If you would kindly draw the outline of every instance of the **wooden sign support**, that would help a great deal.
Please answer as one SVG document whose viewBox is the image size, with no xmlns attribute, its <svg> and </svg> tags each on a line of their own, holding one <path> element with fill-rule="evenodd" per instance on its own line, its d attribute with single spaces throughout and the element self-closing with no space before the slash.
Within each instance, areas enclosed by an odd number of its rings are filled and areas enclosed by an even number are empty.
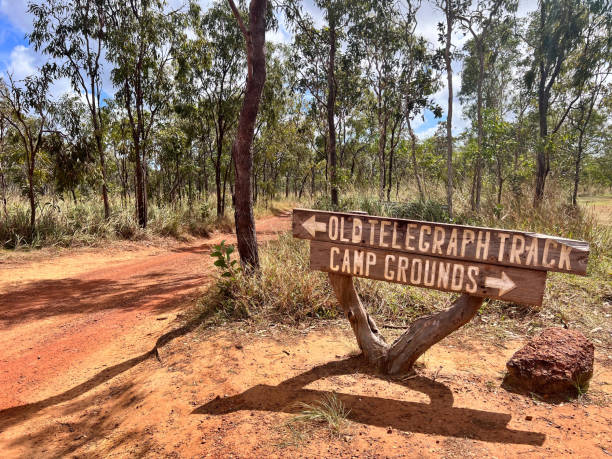
<svg viewBox="0 0 612 459">
<path fill-rule="evenodd" d="M 585 275 L 590 246 L 586 242 L 548 236 L 534 233 L 378 217 L 354 213 L 343 213 L 293 209 L 293 237 L 311 240 L 310 263 L 312 269 L 328 272 L 331 285 L 345 314 L 350 322 L 360 348 L 368 360 L 385 373 L 395 374 L 408 372 L 418 357 L 430 347 L 469 321 L 477 313 L 485 297 L 527 304 L 542 305 L 547 270 Z M 452 292 L 463 293 L 449 309 L 430 316 L 419 318 L 391 345 L 386 343 L 375 323 L 362 304 L 353 284 L 353 277 L 363 277 Z"/>
</svg>

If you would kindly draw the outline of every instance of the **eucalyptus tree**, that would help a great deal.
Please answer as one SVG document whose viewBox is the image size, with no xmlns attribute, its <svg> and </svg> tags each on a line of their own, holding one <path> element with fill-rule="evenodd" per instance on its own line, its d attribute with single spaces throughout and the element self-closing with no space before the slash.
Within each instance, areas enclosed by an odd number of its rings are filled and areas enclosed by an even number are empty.
<svg viewBox="0 0 612 459">
<path fill-rule="evenodd" d="M 116 175 L 116 179 L 119 183 L 121 188 L 121 204 L 123 208 L 127 207 L 132 187 L 133 181 L 129 179 L 133 175 L 131 164 L 135 163 L 134 152 L 132 146 L 132 137 L 130 127 L 130 123 L 125 112 L 114 100 L 110 100 L 103 115 L 107 118 L 106 126 L 107 126 L 106 138 L 108 147 L 112 152 L 114 159 Z"/>
<path fill-rule="evenodd" d="M 447 78 L 448 105 L 446 116 L 446 154 L 447 176 L 446 193 L 448 212 L 451 217 L 453 216 L 453 146 L 452 127 L 453 105 L 453 85 L 452 80 L 453 72 L 452 68 L 453 52 L 452 37 L 453 31 L 459 20 L 471 3 L 471 0 L 436 0 L 436 5 L 443 13 L 445 18 L 445 22 L 438 23 L 438 41 L 445 46 L 442 52 L 446 70 Z"/>
<path fill-rule="evenodd" d="M 147 227 L 147 177 L 148 151 L 151 132 L 156 123 L 161 111 L 166 107 L 173 87 L 172 77 L 174 52 L 177 44 L 185 32 L 183 14 L 178 11 L 167 11 L 165 2 L 161 0 L 131 0 L 127 2 L 115 0 L 110 4 L 108 31 L 108 57 L 114 66 L 110 76 L 116 89 L 115 97 L 120 103 L 127 114 L 132 138 L 132 146 L 134 150 L 136 185 L 136 207 L 138 222 L 141 227 Z"/>
<path fill-rule="evenodd" d="M 404 120 L 403 115 L 401 93 L 404 87 L 403 80 L 403 70 L 400 64 L 405 43 L 403 39 L 404 28 L 399 20 L 400 12 L 394 0 L 366 2 L 366 14 L 360 14 L 359 27 L 360 43 L 364 56 L 364 74 L 374 97 L 378 136 L 377 146 L 379 165 L 379 200 L 383 200 L 388 181 L 387 198 L 389 198 L 393 164 L 393 151 L 399 138 L 399 131 Z M 387 149 L 389 149 L 389 166 L 387 169 L 386 158 Z"/>
<path fill-rule="evenodd" d="M 327 188 L 330 157 L 328 148 L 330 144 L 327 114 L 327 101 L 326 94 L 328 87 L 327 73 L 330 68 L 327 64 L 328 56 L 326 49 L 326 42 L 323 32 L 315 27 L 312 18 L 300 11 L 289 10 L 293 21 L 294 33 L 291 49 L 287 54 L 287 62 L 290 78 L 289 83 L 294 90 L 299 91 L 307 105 L 308 115 L 313 122 L 316 132 L 322 132 L 323 143 L 315 134 L 312 139 L 313 143 L 312 148 L 317 156 L 321 156 L 325 163 L 325 182 Z M 311 191 L 314 191 L 316 166 L 312 168 L 312 174 Z"/>
<path fill-rule="evenodd" d="M 108 219 L 110 215 L 104 141 L 103 134 L 105 129 L 101 106 L 102 88 L 102 65 L 108 32 L 109 16 L 108 0 L 46 0 L 42 1 L 30 1 L 28 9 L 34 17 L 33 30 L 27 38 L 37 51 L 40 50 L 58 62 L 56 75 L 69 78 L 73 89 L 86 101 L 92 125 L 102 182 L 102 193 L 105 217 Z"/>
<path fill-rule="evenodd" d="M 333 206 L 338 206 L 339 200 L 339 181 L 337 171 L 337 144 L 336 121 L 337 94 L 338 84 L 336 76 L 338 55 L 342 53 L 342 47 L 348 43 L 354 23 L 354 16 L 353 11 L 359 6 L 358 2 L 350 2 L 346 0 L 315 0 L 314 5 L 322 11 L 325 26 L 320 29 L 316 27 L 312 18 L 301 9 L 297 0 L 286 0 L 282 3 L 284 12 L 295 31 L 295 47 L 298 64 L 302 74 L 300 81 L 303 86 L 308 88 L 310 94 L 317 102 L 318 106 L 325 111 L 327 133 L 326 148 L 329 167 L 330 197 Z M 325 85 L 320 84 L 325 80 Z"/>
<path fill-rule="evenodd" d="M 77 95 L 66 94 L 56 103 L 46 139 L 44 148 L 52 163 L 55 188 L 58 193 L 69 191 L 72 195 L 75 205 L 77 201 L 75 190 L 80 186 L 93 179 L 95 175 L 91 169 L 95 161 L 94 153 L 97 145 L 94 134 L 91 128 L 91 121 L 88 115 L 88 108 Z"/>
<path fill-rule="evenodd" d="M 259 260 L 254 219 L 251 180 L 252 180 L 253 158 L 252 147 L 255 129 L 255 124 L 266 78 L 266 66 L 265 43 L 267 0 L 250 0 L 248 23 L 244 23 L 240 12 L 233 1 L 229 0 L 232 11 L 239 25 L 245 42 L 247 65 L 247 77 L 244 98 L 239 118 L 236 137 L 232 146 L 232 155 L 235 166 L 235 219 L 238 249 L 243 267 L 251 270 L 259 268 Z"/>
<path fill-rule="evenodd" d="M 7 199 L 7 189 L 8 181 L 6 171 L 5 172 L 7 162 L 6 157 L 6 150 L 8 127 L 8 123 L 2 111 L 0 111 L 0 190 L 3 208 L 3 211 L 5 222 L 8 222 Z"/>
<path fill-rule="evenodd" d="M 413 120 L 427 109 L 431 111 L 436 119 L 442 116 L 442 108 L 434 102 L 432 96 L 439 89 L 440 66 L 439 58 L 436 53 L 429 49 L 427 41 L 422 37 L 416 35 L 416 29 L 417 23 L 416 14 L 420 6 L 420 2 L 408 2 L 403 21 L 403 48 L 401 63 L 404 73 L 404 85 L 403 89 L 404 97 L 404 110 L 406 123 L 411 142 L 410 147 L 410 157 L 420 199 L 424 201 L 424 182 L 417 161 L 417 138 L 412 125 Z"/>
<path fill-rule="evenodd" d="M 493 29 L 499 24 L 510 20 L 512 16 L 506 16 L 506 13 L 515 13 L 518 5 L 518 0 L 484 0 L 479 2 L 474 10 L 458 16 L 463 28 L 470 33 L 478 62 L 478 74 L 476 78 L 476 106 L 477 128 L 477 152 L 474 164 L 474 184 L 471 195 L 471 206 L 474 211 L 480 211 L 482 183 L 482 177 L 483 161 L 482 154 L 484 134 L 483 125 L 483 85 L 486 78 L 486 55 L 490 53 L 489 37 Z"/>
<path fill-rule="evenodd" d="M 612 71 L 611 67 L 612 57 L 608 52 L 608 57 L 606 61 L 601 61 L 592 79 L 585 83 L 585 87 L 580 92 L 579 98 L 574 105 L 568 116 L 571 128 L 577 135 L 574 151 L 574 173 L 572 199 L 572 205 L 577 207 L 577 199 L 582 165 L 589 141 L 592 136 L 593 131 L 597 132 L 599 126 L 607 126 L 606 117 L 598 113 L 600 108 L 604 108 L 606 100 L 609 100 L 612 94 L 612 84 L 608 81 Z"/>
<path fill-rule="evenodd" d="M 223 0 L 215 2 L 208 10 L 203 12 L 197 4 L 191 4 L 189 12 L 189 24 L 193 34 L 181 47 L 178 70 L 178 104 L 182 115 L 190 120 L 200 148 L 207 150 L 214 169 L 217 217 L 221 217 L 225 212 L 226 182 L 233 163 L 230 152 L 230 135 L 237 125 L 244 82 L 246 61 L 243 37 L 240 29 L 227 2 Z"/>
<path fill-rule="evenodd" d="M 45 66 L 39 70 L 37 75 L 29 76 L 21 81 L 15 81 L 9 73 L 7 82 L 0 78 L 0 112 L 6 121 L 14 130 L 20 141 L 22 148 L 24 170 L 28 188 L 27 192 L 30 206 L 30 228 L 33 233 L 36 222 L 36 198 L 35 194 L 37 159 L 43 147 L 45 140 L 45 136 L 52 113 L 53 105 L 50 101 L 48 95 L 52 79 L 50 67 Z"/>
<path fill-rule="evenodd" d="M 574 104 L 579 100 L 579 93 L 591 76 L 594 69 L 594 57 L 598 55 L 598 46 L 608 46 L 612 36 L 610 32 L 610 17 L 612 13 L 607 3 L 599 0 L 540 0 L 538 10 L 532 17 L 527 36 L 530 54 L 529 68 L 525 73 L 525 84 L 530 89 L 536 84 L 539 131 L 539 140 L 537 149 L 534 206 L 538 206 L 544 196 L 546 179 L 550 171 L 552 138 L 561 128 Z M 571 73 L 576 95 L 568 101 L 564 100 L 564 105 L 559 111 L 560 115 L 549 130 L 550 113 L 554 110 L 554 102 L 563 98 L 556 97 L 557 84 L 564 73 Z M 592 41 L 590 46 L 580 46 L 600 27 L 605 31 L 601 40 Z"/>
</svg>

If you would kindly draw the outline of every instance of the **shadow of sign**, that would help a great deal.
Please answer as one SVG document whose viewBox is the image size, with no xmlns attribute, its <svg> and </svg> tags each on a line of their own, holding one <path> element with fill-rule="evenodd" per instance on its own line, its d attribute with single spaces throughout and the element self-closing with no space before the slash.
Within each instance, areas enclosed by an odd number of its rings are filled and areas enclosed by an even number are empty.
<svg viewBox="0 0 612 459">
<path fill-rule="evenodd" d="M 350 394 L 336 393 L 337 397 L 350 411 L 347 419 L 358 423 L 382 427 L 391 427 L 401 431 L 466 438 L 490 442 L 536 445 L 542 445 L 546 437 L 543 433 L 509 429 L 507 425 L 511 418 L 510 414 L 455 407 L 452 391 L 445 385 L 428 378 L 418 376 L 405 381 L 393 379 L 393 381 L 409 389 L 424 393 L 430 398 L 430 404 L 424 403 Z M 220 415 L 243 410 L 250 410 L 297 413 L 301 410 L 299 403 L 311 403 L 321 399 L 329 392 L 304 388 L 307 384 L 326 377 L 360 372 L 374 375 L 363 363 L 361 357 L 352 357 L 347 359 L 321 365 L 275 386 L 265 385 L 257 385 L 240 394 L 225 398 L 217 398 L 195 409 L 191 414 L 203 414 Z"/>
</svg>

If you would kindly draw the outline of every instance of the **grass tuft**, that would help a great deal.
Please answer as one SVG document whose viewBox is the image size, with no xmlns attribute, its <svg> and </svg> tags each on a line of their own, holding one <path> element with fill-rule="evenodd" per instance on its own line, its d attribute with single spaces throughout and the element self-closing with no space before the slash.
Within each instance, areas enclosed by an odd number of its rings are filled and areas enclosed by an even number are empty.
<svg viewBox="0 0 612 459">
<path fill-rule="evenodd" d="M 335 392 L 330 394 L 325 394 L 324 398 L 311 404 L 300 403 L 301 412 L 292 418 L 293 422 L 311 423 L 324 424 L 331 434 L 335 436 L 340 436 L 347 424 L 347 420 L 350 410 L 347 410 L 341 400 L 337 396 Z"/>
</svg>

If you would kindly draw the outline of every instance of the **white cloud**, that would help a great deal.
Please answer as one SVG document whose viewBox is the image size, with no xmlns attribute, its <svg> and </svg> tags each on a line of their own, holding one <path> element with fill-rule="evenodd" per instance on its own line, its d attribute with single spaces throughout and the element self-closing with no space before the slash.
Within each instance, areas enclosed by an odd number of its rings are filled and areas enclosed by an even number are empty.
<svg viewBox="0 0 612 459">
<path fill-rule="evenodd" d="M 0 0 L 0 14 L 5 15 L 12 24 L 23 32 L 29 32 L 32 27 L 32 19 L 27 10 L 27 0 Z"/>
<path fill-rule="evenodd" d="M 39 58 L 32 48 L 21 45 L 16 45 L 10 53 L 9 63 L 6 70 L 12 74 L 14 80 L 21 80 L 28 76 L 32 75 L 36 72 L 37 62 Z"/>
<path fill-rule="evenodd" d="M 435 125 L 428 128 L 420 132 L 415 132 L 417 137 L 422 140 L 430 137 L 434 135 L 438 128 L 438 124 L 436 123 Z"/>
</svg>

